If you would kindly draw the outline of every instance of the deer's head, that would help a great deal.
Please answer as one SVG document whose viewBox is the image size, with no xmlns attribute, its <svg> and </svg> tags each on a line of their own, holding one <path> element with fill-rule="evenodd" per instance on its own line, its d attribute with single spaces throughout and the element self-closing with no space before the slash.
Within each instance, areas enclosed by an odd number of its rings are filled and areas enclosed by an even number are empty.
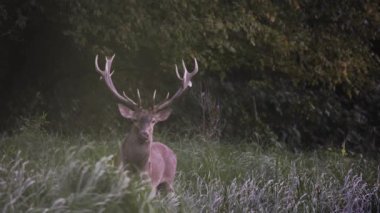
<svg viewBox="0 0 380 213">
<path fill-rule="evenodd" d="M 171 113 L 171 109 L 167 108 L 157 112 L 152 110 L 139 109 L 134 111 L 122 104 L 119 104 L 118 106 L 120 114 L 125 118 L 130 120 L 133 121 L 133 128 L 137 129 L 138 136 L 140 142 L 152 142 L 153 140 L 153 130 L 156 123 L 166 120 L 170 115 Z"/>
<path fill-rule="evenodd" d="M 114 85 L 111 77 L 113 73 L 111 70 L 112 62 L 115 55 L 111 57 L 106 57 L 105 69 L 103 70 L 100 69 L 98 63 L 98 54 L 95 59 L 95 64 L 97 72 L 101 74 L 101 78 L 104 79 L 105 83 L 112 93 L 121 103 L 118 104 L 120 114 L 125 118 L 133 121 L 134 125 L 133 128 L 137 129 L 139 141 L 144 142 L 152 142 L 153 138 L 153 131 L 154 125 L 158 122 L 166 120 L 170 116 L 171 112 L 170 106 L 173 102 L 175 100 L 182 95 L 187 88 L 192 86 L 191 78 L 198 72 L 198 66 L 197 61 L 194 57 L 194 68 L 193 72 L 188 72 L 184 62 L 182 59 L 182 64 L 184 71 L 182 78 L 179 74 L 177 65 L 175 65 L 175 68 L 177 76 L 181 82 L 181 86 L 173 96 L 169 97 L 169 93 L 165 99 L 157 104 L 153 104 L 153 106 L 149 109 L 143 109 L 141 105 L 141 100 L 139 90 L 137 90 L 138 97 L 139 99 L 138 103 L 129 98 L 123 91 L 122 95 L 118 92 Z M 154 91 L 153 98 L 153 103 L 155 103 L 156 91 Z"/>
</svg>

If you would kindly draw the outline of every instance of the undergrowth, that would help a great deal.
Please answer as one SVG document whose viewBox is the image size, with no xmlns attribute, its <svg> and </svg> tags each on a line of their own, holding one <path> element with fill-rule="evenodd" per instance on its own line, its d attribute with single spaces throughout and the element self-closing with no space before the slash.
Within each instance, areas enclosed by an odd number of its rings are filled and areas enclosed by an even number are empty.
<svg viewBox="0 0 380 213">
<path fill-rule="evenodd" d="M 166 142 L 176 152 L 178 159 L 178 168 L 175 184 L 175 194 L 160 195 L 153 199 L 149 198 L 150 189 L 146 183 L 115 166 L 112 161 L 123 137 L 98 140 L 84 135 L 65 137 L 44 131 L 40 126 L 27 123 L 12 135 L 2 135 L 0 139 L 0 153 L 2 157 L 0 163 L 0 212 L 7 212 L 375 212 L 380 210 L 379 191 L 379 173 L 378 162 L 360 155 L 354 156 L 344 156 L 338 151 L 321 149 L 310 152 L 295 153 L 276 146 L 263 148 L 255 143 L 224 143 L 201 140 L 195 137 L 191 138 L 174 139 L 167 134 L 158 136 L 162 142 Z"/>
</svg>

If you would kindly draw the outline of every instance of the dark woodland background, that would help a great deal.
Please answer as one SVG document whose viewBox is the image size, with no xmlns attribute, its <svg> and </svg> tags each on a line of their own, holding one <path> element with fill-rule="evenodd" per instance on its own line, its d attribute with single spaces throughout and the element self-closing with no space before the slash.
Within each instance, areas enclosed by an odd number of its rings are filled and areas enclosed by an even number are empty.
<svg viewBox="0 0 380 213">
<path fill-rule="evenodd" d="M 349 151 L 370 152 L 380 151 L 380 5 L 379 1 L 281 0 L 264 1 L 260 0 L 243 1 L 209 0 L 188 1 L 182 0 L 154 1 L 120 0 L 103 1 L 93 0 L 2 0 L 0 7 L 0 133 L 11 134 L 22 118 L 46 116 L 46 128 L 50 131 L 66 134 L 88 133 L 102 135 L 112 133 L 118 134 L 125 129 L 125 123 L 118 114 L 115 100 L 95 71 L 94 60 L 96 54 L 100 54 L 103 64 L 105 55 L 115 54 L 113 78 L 117 86 L 135 98 L 136 88 L 140 88 L 145 104 L 149 104 L 155 87 L 160 98 L 165 97 L 167 91 L 174 92 L 179 85 L 174 73 L 174 64 L 180 64 L 182 57 L 191 71 L 193 65 L 192 57 L 198 58 L 200 73 L 193 79 L 194 87 L 176 103 L 174 113 L 169 120 L 160 126 L 174 133 L 199 134 L 215 139 L 241 138 L 248 142 L 254 140 L 263 144 L 283 142 L 293 149 L 302 148 L 309 149 L 318 146 L 341 147 Z"/>
</svg>

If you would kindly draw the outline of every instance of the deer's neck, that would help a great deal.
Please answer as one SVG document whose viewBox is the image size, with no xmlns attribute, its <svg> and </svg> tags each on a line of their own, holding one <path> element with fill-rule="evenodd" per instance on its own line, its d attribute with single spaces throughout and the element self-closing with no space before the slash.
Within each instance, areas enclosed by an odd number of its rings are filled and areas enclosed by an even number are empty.
<svg viewBox="0 0 380 213">
<path fill-rule="evenodd" d="M 137 128 L 136 127 L 132 127 L 132 128 L 121 148 L 121 155 L 124 166 L 131 167 L 130 169 L 136 169 L 140 171 L 146 171 L 148 166 L 148 164 L 151 148 L 152 141 L 151 140 L 147 141 L 145 141 L 139 137 L 139 133 Z"/>
</svg>

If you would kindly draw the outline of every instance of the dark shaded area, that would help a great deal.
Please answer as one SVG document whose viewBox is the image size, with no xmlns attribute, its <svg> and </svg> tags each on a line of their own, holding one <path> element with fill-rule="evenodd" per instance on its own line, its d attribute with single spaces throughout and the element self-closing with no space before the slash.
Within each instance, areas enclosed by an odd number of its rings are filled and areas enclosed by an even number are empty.
<svg viewBox="0 0 380 213">
<path fill-rule="evenodd" d="M 20 118 L 37 116 L 46 113 L 50 122 L 48 127 L 52 129 L 69 128 L 75 129 L 87 125 L 82 123 L 79 117 L 82 109 L 94 111 L 92 106 L 77 108 L 78 100 L 85 100 L 92 88 L 88 88 L 89 81 L 97 82 L 98 77 L 88 68 L 93 66 L 93 56 L 79 49 L 68 36 L 63 35 L 64 24 L 50 17 L 50 13 L 57 13 L 61 9 L 57 4 L 49 6 L 49 2 L 36 5 L 31 1 L 26 6 L 22 7 L 22 2 L 11 6 L 11 3 L 5 4 L 8 13 L 15 12 L 26 19 L 26 23 L 18 29 L 2 36 L 0 41 L 3 48 L 1 52 L 3 61 L 0 79 L 1 83 L 0 96 L 0 114 L 1 118 L 0 127 L 1 131 L 11 130 L 18 126 L 18 122 Z M 7 19 L 10 24 L 16 24 L 20 18 L 16 16 Z M 4 28 L 13 28 L 9 26 L 3 25 Z M 90 116 L 86 122 L 92 121 Z M 16 5 L 21 7 L 11 7 Z"/>
<path fill-rule="evenodd" d="M 275 1 L 271 2 L 251 1 L 236 3 L 222 1 L 208 4 L 199 3 L 185 4 L 181 1 L 174 4 L 127 1 L 108 3 L 88 1 L 5 1 L 0 4 L 0 65 L 0 132 L 9 131 L 17 127 L 20 117 L 33 117 L 47 112 L 48 129 L 65 133 L 87 132 L 97 134 L 115 132 L 123 128 L 123 122 L 117 113 L 115 101 L 95 73 L 93 63 L 95 54 L 108 55 L 116 53 L 114 83 L 135 98 L 135 88 L 140 88 L 147 105 L 155 88 L 159 88 L 159 98 L 163 98 L 167 91 L 175 91 L 177 86 L 173 65 L 184 58 L 190 67 L 192 55 L 199 59 L 201 72 L 194 81 L 195 87 L 175 105 L 175 112 L 169 122 L 162 125 L 171 131 L 192 134 L 202 134 L 209 138 L 224 139 L 237 136 L 251 142 L 258 139 L 264 144 L 279 140 L 294 148 L 312 148 L 318 145 L 344 147 L 353 151 L 375 151 L 380 149 L 380 76 L 379 68 L 380 44 L 379 31 L 380 15 L 378 3 L 349 1 L 338 2 L 324 1 Z"/>
</svg>

